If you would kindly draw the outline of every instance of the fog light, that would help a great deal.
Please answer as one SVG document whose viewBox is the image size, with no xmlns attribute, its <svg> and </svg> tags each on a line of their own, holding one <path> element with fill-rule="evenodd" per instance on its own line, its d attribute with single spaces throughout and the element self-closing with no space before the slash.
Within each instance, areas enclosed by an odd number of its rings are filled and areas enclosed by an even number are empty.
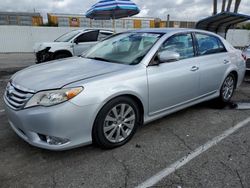
<svg viewBox="0 0 250 188">
<path fill-rule="evenodd" d="M 67 144 L 65 143 L 69 142 L 69 140 L 64 138 L 60 138 L 52 136 L 46 136 L 46 142 L 51 145 L 58 145 Z"/>
</svg>

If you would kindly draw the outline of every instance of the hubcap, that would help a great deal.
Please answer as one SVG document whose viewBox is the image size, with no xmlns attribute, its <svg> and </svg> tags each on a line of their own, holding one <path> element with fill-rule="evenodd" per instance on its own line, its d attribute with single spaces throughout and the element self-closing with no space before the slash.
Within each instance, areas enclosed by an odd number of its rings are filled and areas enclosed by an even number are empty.
<svg viewBox="0 0 250 188">
<path fill-rule="evenodd" d="M 232 96 L 234 88 L 234 80 L 232 76 L 228 76 L 224 82 L 223 84 L 222 91 L 222 95 L 224 99 L 225 100 L 229 100 Z"/>
<path fill-rule="evenodd" d="M 134 127 L 136 118 L 134 109 L 129 105 L 127 104 L 118 104 L 109 111 L 104 121 L 104 129 L 103 127 L 104 134 L 107 140 L 113 143 L 117 143 L 121 142 L 127 138 L 131 133 Z"/>
</svg>

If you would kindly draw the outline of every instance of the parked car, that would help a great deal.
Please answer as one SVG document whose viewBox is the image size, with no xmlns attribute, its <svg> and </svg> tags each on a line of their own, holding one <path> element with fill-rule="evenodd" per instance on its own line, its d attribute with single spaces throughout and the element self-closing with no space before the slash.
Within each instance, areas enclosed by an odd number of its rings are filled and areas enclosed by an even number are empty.
<svg viewBox="0 0 250 188">
<path fill-rule="evenodd" d="M 249 71 L 250 71 L 250 46 L 249 46 L 243 50 L 243 55 L 245 56 L 246 60 L 246 70 Z"/>
<path fill-rule="evenodd" d="M 87 50 L 99 41 L 100 41 L 112 35 L 113 33 L 112 31 L 106 30 L 98 30 L 90 29 L 86 30 L 78 29 L 79 30 L 74 30 L 63 35 L 58 38 L 52 42 L 37 43 L 34 47 L 34 51 L 36 55 L 37 63 L 40 63 L 52 60 L 58 59 L 75 56 L 81 55 L 83 51 Z"/>
<path fill-rule="evenodd" d="M 240 51 L 235 49 L 226 41 L 218 35 L 205 31 L 189 29 L 146 29 L 117 34 L 99 43 L 79 57 L 70 58 L 41 65 L 32 66 L 17 73 L 13 76 L 7 86 L 4 96 L 5 106 L 10 125 L 19 136 L 30 144 L 39 147 L 52 150 L 63 150 L 88 144 L 92 142 L 104 148 L 112 148 L 123 145 L 130 140 L 135 133 L 138 126 L 152 121 L 174 112 L 201 102 L 217 98 L 217 102 L 224 103 L 230 100 L 235 90 L 242 82 L 245 71 L 245 62 Z"/>
</svg>

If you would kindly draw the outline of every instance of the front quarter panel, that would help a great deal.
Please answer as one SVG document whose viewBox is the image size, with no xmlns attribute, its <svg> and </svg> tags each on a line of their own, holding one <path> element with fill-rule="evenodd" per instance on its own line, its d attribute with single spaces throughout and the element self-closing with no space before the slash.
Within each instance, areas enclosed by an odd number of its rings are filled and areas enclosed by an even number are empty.
<svg viewBox="0 0 250 188">
<path fill-rule="evenodd" d="M 89 105 L 98 104 L 98 108 L 96 109 L 96 113 L 93 118 L 95 118 L 100 109 L 109 101 L 114 98 L 123 95 L 132 95 L 138 98 L 142 102 L 145 113 L 148 108 L 148 92 L 146 74 L 146 67 L 143 65 L 137 65 L 135 66 L 128 66 L 128 69 L 106 75 L 100 76 L 86 80 L 78 82 L 65 86 L 66 87 L 72 87 L 83 86 L 84 90 L 76 97 L 71 100 L 72 103 L 79 106 L 85 106 Z"/>
<path fill-rule="evenodd" d="M 65 50 L 71 52 L 69 53 L 73 54 L 73 44 L 69 42 L 56 42 L 52 44 L 51 44 L 49 52 L 55 53 L 56 52 L 61 50 Z"/>
</svg>

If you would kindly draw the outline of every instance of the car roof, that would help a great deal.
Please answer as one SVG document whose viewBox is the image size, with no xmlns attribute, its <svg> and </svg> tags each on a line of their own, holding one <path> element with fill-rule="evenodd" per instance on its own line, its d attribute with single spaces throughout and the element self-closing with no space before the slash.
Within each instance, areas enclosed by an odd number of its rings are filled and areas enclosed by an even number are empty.
<svg viewBox="0 0 250 188">
<path fill-rule="evenodd" d="M 208 31 L 196 29 L 184 28 L 149 28 L 145 29 L 131 30 L 128 32 L 143 32 L 156 33 L 160 33 L 164 34 L 172 32 L 177 32 L 175 33 L 182 32 L 200 32 L 210 34 L 216 35 L 217 34 Z"/>
<path fill-rule="evenodd" d="M 82 31 L 80 32 L 89 31 L 94 31 L 98 30 L 102 32 L 106 32 L 115 33 L 111 30 L 99 29 L 93 29 L 89 28 L 91 29 L 76 29 L 71 31 Z"/>
</svg>

